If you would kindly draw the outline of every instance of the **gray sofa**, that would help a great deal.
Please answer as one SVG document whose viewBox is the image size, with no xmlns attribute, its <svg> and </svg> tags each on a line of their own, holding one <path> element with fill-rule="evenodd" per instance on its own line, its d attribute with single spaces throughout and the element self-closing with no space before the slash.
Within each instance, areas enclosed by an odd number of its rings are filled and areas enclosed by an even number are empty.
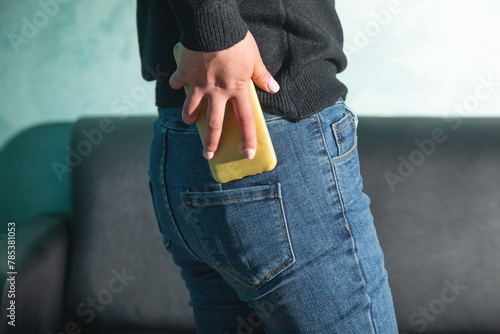
<svg viewBox="0 0 500 334">
<path fill-rule="evenodd" d="M 194 333 L 194 322 L 188 302 L 189 296 L 171 256 L 163 247 L 151 203 L 147 179 L 148 157 L 154 117 L 143 117 L 83 118 L 74 123 L 69 148 L 59 154 L 61 166 L 51 164 L 50 171 L 70 180 L 69 195 L 71 205 L 68 211 L 41 212 L 17 229 L 16 330 L 6 324 L 9 284 L 4 284 L 2 292 L 2 333 Z M 401 333 L 500 333 L 500 118 L 442 120 L 430 118 L 378 118 L 360 117 L 358 138 L 360 157 L 366 192 L 372 199 L 372 211 L 385 258 Z M 28 157 L 21 162 L 38 168 Z"/>
</svg>

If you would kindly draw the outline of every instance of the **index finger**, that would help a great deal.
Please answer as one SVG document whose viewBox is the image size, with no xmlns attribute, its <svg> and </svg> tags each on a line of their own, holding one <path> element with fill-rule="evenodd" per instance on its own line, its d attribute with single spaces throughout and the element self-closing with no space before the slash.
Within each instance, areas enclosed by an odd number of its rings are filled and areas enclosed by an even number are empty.
<svg viewBox="0 0 500 334">
<path fill-rule="evenodd" d="M 222 131 L 222 127 L 224 119 L 225 108 L 227 101 L 225 98 L 209 96 L 207 99 L 207 117 L 205 138 L 205 142 L 203 154 L 205 158 L 209 160 L 213 158 L 218 146 Z"/>
</svg>

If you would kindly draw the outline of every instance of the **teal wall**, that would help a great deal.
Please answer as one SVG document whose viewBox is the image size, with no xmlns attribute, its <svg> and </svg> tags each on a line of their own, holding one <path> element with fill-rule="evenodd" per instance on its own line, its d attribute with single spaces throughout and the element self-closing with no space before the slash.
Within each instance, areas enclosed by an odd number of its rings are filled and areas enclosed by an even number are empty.
<svg viewBox="0 0 500 334">
<path fill-rule="evenodd" d="M 2 0 L 0 4 L 0 37 L 0 148 L 14 135 L 24 129 L 42 123 L 60 121 L 72 121 L 81 116 L 109 114 L 151 114 L 155 112 L 152 85 L 144 82 L 140 75 L 135 16 L 135 0 L 88 0 L 45 0 L 39 1 L 29 0 Z M 135 94 L 128 106 L 123 99 L 131 93 Z M 52 5 L 44 7 L 43 3 Z"/>
<path fill-rule="evenodd" d="M 58 177 L 52 167 L 53 161 L 64 162 L 72 121 L 83 116 L 110 114 L 122 115 L 155 114 L 153 85 L 141 79 L 135 19 L 135 0 L 85 0 L 2 0 L 0 6 L 0 122 L 0 226 L 12 220 L 20 226 L 39 213 L 48 211 L 69 212 L 70 203 L 68 173 Z"/>
<path fill-rule="evenodd" d="M 3 0 L 0 4 L 0 148 L 16 133 L 35 124 L 57 121 L 71 121 L 80 116 L 100 114 L 154 114 L 154 97 L 150 88 L 145 95 L 140 95 L 145 84 L 140 77 L 137 38 L 135 27 L 135 0 Z M 337 7 L 344 28 L 349 67 L 340 76 L 350 89 L 348 103 L 360 115 L 419 115 L 443 117 L 457 104 L 470 103 L 482 78 L 500 81 L 500 46 L 498 41 L 500 2 L 489 0 L 419 0 L 362 0 L 354 1 L 337 0 Z M 496 87 L 492 93 L 461 116 L 499 116 L 497 107 L 500 103 L 500 87 Z M 58 11 L 53 15 L 45 15 L 42 3 L 58 3 Z M 28 35 L 22 44 L 12 43 L 13 35 L 23 36 L 23 26 Z M 120 99 L 136 92 L 136 99 L 128 106 Z M 26 30 L 26 21 L 40 25 L 37 32 Z M 56 11 L 52 6 L 47 11 Z"/>
</svg>

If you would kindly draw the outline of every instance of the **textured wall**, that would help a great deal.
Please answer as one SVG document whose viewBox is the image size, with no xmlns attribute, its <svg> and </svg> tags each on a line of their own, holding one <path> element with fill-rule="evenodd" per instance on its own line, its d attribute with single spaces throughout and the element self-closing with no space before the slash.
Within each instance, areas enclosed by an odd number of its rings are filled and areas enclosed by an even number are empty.
<svg viewBox="0 0 500 334">
<path fill-rule="evenodd" d="M 140 72 L 135 17 L 135 0 L 111 0 L 101 1 L 65 0 L 17 1 L 0 1 L 0 39 L 0 147 L 15 133 L 34 124 L 64 120 L 73 120 L 83 115 L 114 114 L 151 114 L 155 112 L 153 87 L 141 79 Z M 43 3 L 53 5 L 44 7 Z"/>
<path fill-rule="evenodd" d="M 337 0 L 337 6 L 345 31 L 346 51 L 349 56 L 349 67 L 340 77 L 348 84 L 350 90 L 348 102 L 359 115 L 428 115 L 440 117 L 456 109 L 461 110 L 463 115 L 498 115 L 497 107 L 500 102 L 500 87 L 490 87 L 491 91 L 480 90 L 478 99 L 476 89 L 485 80 L 500 81 L 500 48 L 497 34 L 500 29 L 500 22 L 495 18 L 500 9 L 500 2 L 492 0 L 443 0 L 439 1 L 427 0 L 414 1 L 404 0 Z M 151 114 L 155 112 L 153 94 L 147 85 L 140 79 L 135 18 L 135 0 L 58 0 L 58 8 L 42 5 L 56 0 L 29 1 L 25 0 L 7 1 L 0 1 L 0 117 L 0 147 L 15 133 L 34 124 L 59 120 L 72 120 L 83 115 L 116 113 Z M 127 106 L 125 99 L 132 93 L 136 94 Z"/>
<path fill-rule="evenodd" d="M 408 115 L 442 117 L 453 111 L 458 117 L 479 116 L 498 116 L 500 101 L 500 43 L 498 43 L 500 2 L 492 0 L 421 0 L 417 1 L 403 0 L 336 0 L 337 8 L 344 27 L 345 41 L 345 50 L 348 55 L 349 63 L 347 70 L 340 75 L 350 90 L 348 102 L 358 114 L 383 115 Z M 485 85 L 481 82 L 490 78 L 497 86 Z"/>
</svg>

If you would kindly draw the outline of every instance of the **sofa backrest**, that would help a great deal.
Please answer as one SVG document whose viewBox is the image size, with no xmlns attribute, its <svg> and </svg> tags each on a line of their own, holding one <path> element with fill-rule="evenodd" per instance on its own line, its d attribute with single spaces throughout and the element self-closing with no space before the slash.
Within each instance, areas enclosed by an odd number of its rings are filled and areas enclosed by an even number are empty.
<svg viewBox="0 0 500 334">
<path fill-rule="evenodd" d="M 90 333 L 97 333 L 101 330 L 116 331 L 157 331 L 190 329 L 194 328 L 192 313 L 188 305 L 188 293 L 180 276 L 180 271 L 163 245 L 161 234 L 158 230 L 148 186 L 149 151 L 154 117 L 136 117 L 116 118 L 85 118 L 77 121 L 74 127 L 71 143 L 69 170 L 71 175 L 72 213 L 70 228 L 70 258 L 67 287 L 66 307 L 67 321 L 75 321 L 79 327 Z"/>
<path fill-rule="evenodd" d="M 358 135 L 360 159 L 365 190 L 372 200 L 372 211 L 380 240 L 384 252 L 400 330 L 413 333 L 495 333 L 500 331 L 500 240 L 500 118 L 462 118 L 450 119 L 428 118 L 360 118 Z"/>
<path fill-rule="evenodd" d="M 375 223 L 384 253 L 401 333 L 476 333 L 499 332 L 500 326 L 500 244 L 500 119 L 468 119 L 444 120 L 433 118 L 374 118 L 360 117 L 358 139 L 360 158 L 366 193 L 371 197 Z M 164 250 L 156 223 L 149 193 L 147 174 L 153 117 L 130 117 L 124 118 L 88 118 L 79 120 L 75 125 L 70 146 L 75 153 L 70 157 L 72 186 L 71 254 L 67 290 L 67 319 L 76 321 L 80 327 L 114 329 L 166 329 L 193 329 L 193 319 L 188 305 L 188 294 L 177 268 L 172 262 L 170 254 Z"/>
<path fill-rule="evenodd" d="M 21 227 L 34 217 L 47 212 L 60 212 L 69 213 L 70 208 L 69 197 L 69 179 L 67 174 L 57 167 L 64 164 L 65 154 L 71 132 L 72 123 L 61 122 L 41 124 L 25 129 L 14 136 L 4 145 L 0 151 L 0 222 L 15 221 L 17 227 Z"/>
</svg>

